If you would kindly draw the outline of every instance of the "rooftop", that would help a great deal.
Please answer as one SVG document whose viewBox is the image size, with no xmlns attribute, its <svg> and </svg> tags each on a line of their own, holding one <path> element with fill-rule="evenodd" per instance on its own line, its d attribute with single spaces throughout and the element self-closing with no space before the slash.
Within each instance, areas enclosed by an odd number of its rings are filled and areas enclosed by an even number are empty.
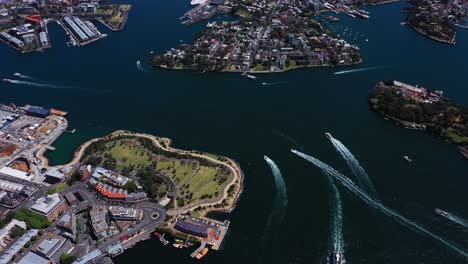
<svg viewBox="0 0 468 264">
<path fill-rule="evenodd" d="M 38 199 L 35 202 L 31 207 L 32 210 L 45 214 L 47 214 L 51 211 L 61 202 L 62 202 L 62 199 L 60 195 L 56 193 L 56 194 L 49 195 Z"/>
<path fill-rule="evenodd" d="M 38 244 L 34 246 L 33 250 L 34 250 L 47 256 L 51 256 L 63 245 L 66 240 L 67 239 L 63 237 L 50 232 L 48 233 L 42 237 Z"/>
</svg>

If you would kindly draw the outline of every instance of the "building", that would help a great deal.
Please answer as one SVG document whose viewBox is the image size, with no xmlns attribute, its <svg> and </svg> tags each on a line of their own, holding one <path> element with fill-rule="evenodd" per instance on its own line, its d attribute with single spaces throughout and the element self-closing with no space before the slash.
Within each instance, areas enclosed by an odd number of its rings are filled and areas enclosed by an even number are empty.
<svg viewBox="0 0 468 264">
<path fill-rule="evenodd" d="M 32 252 L 28 252 L 17 264 L 49 264 L 53 263 L 49 260 L 42 257 L 37 254 Z"/>
<path fill-rule="evenodd" d="M 50 169 L 45 173 L 46 180 L 45 178 L 45 181 L 52 184 L 57 183 L 62 181 L 66 176 L 65 172 L 61 169 L 54 167 Z"/>
<path fill-rule="evenodd" d="M 30 208 L 30 210 L 38 213 L 42 215 L 46 216 L 49 221 L 53 221 L 54 220 L 62 213 L 67 209 L 67 206 L 65 200 L 58 194 L 53 194 L 48 196 L 47 196 L 37 199 L 34 203 Z"/>
<path fill-rule="evenodd" d="M 208 237 L 208 226 L 202 224 L 198 224 L 184 220 L 179 220 L 174 227 L 176 229 L 182 232 L 196 236 L 205 238 Z"/>
<path fill-rule="evenodd" d="M 4 250 L 0 256 L 0 263 L 8 263 L 26 244 L 28 242 L 35 236 L 39 233 L 37 229 L 32 229 L 28 231 L 22 236 L 12 245 L 5 251 Z"/>
<path fill-rule="evenodd" d="M 96 250 L 92 251 L 85 255 L 77 259 L 73 264 L 82 264 L 91 263 L 91 261 L 101 256 L 102 254 L 102 252 L 98 249 L 94 249 Z"/>
<path fill-rule="evenodd" d="M 69 238 L 74 241 L 76 236 L 76 217 L 73 213 L 69 212 L 70 213 L 65 214 L 61 217 L 57 223 L 57 228 L 60 229 L 62 235 Z"/>
<path fill-rule="evenodd" d="M 80 177 L 80 181 L 83 182 L 87 181 L 89 178 L 90 177 L 92 168 L 91 165 L 86 165 L 88 166 L 81 166 L 79 170 Z"/>
<path fill-rule="evenodd" d="M 104 206 L 96 206 L 91 209 L 89 213 L 90 217 L 90 221 L 93 231 L 94 235 L 96 236 L 98 240 L 101 240 L 111 235 L 110 229 L 107 223 L 107 208 Z"/>
<path fill-rule="evenodd" d="M 4 168 L 0 169 L 0 175 L 10 177 L 17 178 L 22 180 L 31 181 L 34 177 L 35 176 L 31 173 L 24 172 L 20 170 L 15 169 L 8 167 L 2 167 Z"/>
<path fill-rule="evenodd" d="M 141 217 L 141 211 L 136 209 L 123 207 L 117 206 L 110 206 L 109 209 L 110 216 L 116 221 L 136 221 L 140 219 Z"/>
<path fill-rule="evenodd" d="M 5 242 L 4 244 L 4 240 L 8 235 L 9 237 L 10 232 L 13 227 L 18 226 L 26 230 L 26 223 L 22 221 L 20 221 L 16 219 L 12 219 L 7 225 L 0 230 L 0 245 L 2 248 L 6 246 Z"/>
<path fill-rule="evenodd" d="M 127 191 L 123 189 L 118 188 L 99 182 L 95 187 L 95 189 L 101 193 L 104 196 L 110 199 L 125 199 L 127 195 Z"/>
<path fill-rule="evenodd" d="M 64 197 L 67 202 L 69 206 L 75 206 L 79 204 L 80 203 L 76 196 L 71 192 L 68 192 L 64 194 Z"/>
<path fill-rule="evenodd" d="M 48 260 L 52 261 L 52 263 L 59 263 L 60 257 L 63 253 L 67 252 L 72 246 L 70 241 L 63 237 L 53 233 L 49 232 L 43 236 L 30 250 L 40 256 Z"/>
</svg>

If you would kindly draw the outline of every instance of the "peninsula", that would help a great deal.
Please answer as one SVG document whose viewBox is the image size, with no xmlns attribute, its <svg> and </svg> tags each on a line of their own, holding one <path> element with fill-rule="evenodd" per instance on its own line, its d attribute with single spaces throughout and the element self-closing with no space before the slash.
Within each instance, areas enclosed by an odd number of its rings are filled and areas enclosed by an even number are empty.
<svg viewBox="0 0 468 264">
<path fill-rule="evenodd" d="M 218 22 L 208 23 L 207 28 L 196 36 L 194 42 L 188 45 L 183 44 L 153 58 L 153 63 L 156 67 L 204 72 L 210 71 L 221 72 L 278 72 L 303 67 L 312 67 L 346 65 L 358 64 L 362 61 L 359 48 L 339 38 L 322 24 L 315 19 L 315 6 L 307 1 L 298 0 L 288 1 L 247 1 L 243 2 L 227 1 L 215 10 L 221 12 L 237 14 L 243 17 L 238 22 Z M 200 13 L 206 5 L 203 5 L 186 14 L 189 22 L 198 21 L 204 12 Z M 316 8 L 323 8 L 322 4 Z"/>
<path fill-rule="evenodd" d="M 410 129 L 423 130 L 428 130 L 459 146 L 460 151 L 466 158 L 468 153 L 466 146 L 468 146 L 468 108 L 454 103 L 445 98 L 442 91 L 430 91 L 423 87 L 417 87 L 397 81 L 384 81 L 377 84 L 371 93 L 369 101 L 371 109 L 385 117 L 395 121 L 405 127 Z"/>
<path fill-rule="evenodd" d="M 68 130 L 67 112 L 33 106 L 0 105 L 0 114 L 3 120 L 0 126 L 0 213 L 0 229 L 9 242 L 2 246 L 9 254 L 0 255 L 0 261 L 5 263 L 15 259 L 24 264 L 36 261 L 70 263 L 85 263 L 102 259 L 109 261 L 140 241 L 156 236 L 164 246 L 173 238 L 175 248 L 186 248 L 197 245 L 190 257 L 201 258 L 210 250 L 219 250 L 231 222 L 211 219 L 206 214 L 215 211 L 230 212 L 234 209 L 243 189 L 243 172 L 235 161 L 226 157 L 194 150 L 183 150 L 172 147 L 171 139 L 146 134 L 120 130 L 103 137 L 89 140 L 77 149 L 72 160 L 66 164 L 51 165 L 45 155 L 46 151 L 53 151 L 52 143 L 64 133 L 74 133 L 76 130 Z M 54 250 L 45 252 L 40 251 L 48 241 L 55 241 Z"/>
</svg>

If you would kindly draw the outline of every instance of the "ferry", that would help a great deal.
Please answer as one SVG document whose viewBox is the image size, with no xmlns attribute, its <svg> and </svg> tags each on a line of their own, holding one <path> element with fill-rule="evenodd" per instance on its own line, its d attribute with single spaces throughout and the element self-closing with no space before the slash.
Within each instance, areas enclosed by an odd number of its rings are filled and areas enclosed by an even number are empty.
<svg viewBox="0 0 468 264">
<path fill-rule="evenodd" d="M 208 253 L 209 249 L 205 247 L 205 248 L 202 249 L 200 253 L 199 253 L 195 256 L 197 259 L 201 259 L 202 258 Z"/>
<path fill-rule="evenodd" d="M 412 159 L 405 155 L 404 157 L 403 155 L 403 159 L 408 162 L 412 162 Z"/>
<path fill-rule="evenodd" d="M 5 78 L 5 79 L 2 80 L 5 82 L 13 83 L 13 80 Z"/>
</svg>

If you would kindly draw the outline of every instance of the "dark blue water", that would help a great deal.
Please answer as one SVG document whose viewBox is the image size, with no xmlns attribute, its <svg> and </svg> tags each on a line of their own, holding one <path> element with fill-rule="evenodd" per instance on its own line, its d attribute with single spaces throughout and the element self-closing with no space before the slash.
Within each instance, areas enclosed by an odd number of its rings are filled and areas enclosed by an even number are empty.
<svg viewBox="0 0 468 264">
<path fill-rule="evenodd" d="M 317 168 L 290 153 L 289 149 L 299 144 L 308 153 L 331 165 L 355 180 L 323 133 L 329 131 L 349 148 L 367 171 L 383 203 L 443 237 L 453 241 L 462 247 L 468 248 L 466 233 L 433 213 L 434 207 L 442 208 L 468 218 L 466 206 L 467 164 L 452 145 L 430 134 L 402 129 L 370 112 L 367 105 L 368 91 L 381 79 L 394 79 L 442 90 L 456 102 L 468 104 L 466 63 L 468 59 L 468 31 L 458 31 L 456 46 L 436 43 L 399 24 L 405 16 L 400 11 L 402 5 L 396 4 L 370 8 L 372 17 L 368 20 L 354 20 L 344 16 L 340 23 L 331 25 L 342 35 L 346 28 L 354 33 L 344 37 L 352 43 L 360 45 L 365 62 L 353 68 L 304 69 L 273 75 L 259 75 L 257 82 L 242 78 L 237 74 L 204 74 L 150 69 L 146 62 L 147 72 L 138 71 L 136 60 L 144 62 L 150 60 L 150 50 L 159 53 L 182 42 L 189 42 L 205 23 L 188 27 L 181 25 L 178 18 L 189 9 L 188 1 L 155 1 L 135 2 L 126 28 L 119 33 L 108 32 L 108 37 L 91 45 L 78 48 L 67 48 L 64 32 L 56 25 L 50 25 L 53 48 L 43 53 L 20 55 L 4 45 L 0 46 L 0 78 L 9 78 L 14 71 L 33 76 L 40 81 L 69 87 L 62 89 L 5 84 L 0 84 L 2 103 L 33 104 L 62 109 L 69 112 L 70 128 L 77 128 L 76 134 L 66 134 L 55 143 L 57 150 L 49 155 L 54 163 L 68 162 L 75 147 L 90 138 L 104 135 L 116 129 L 134 130 L 173 138 L 176 145 L 226 155 L 239 161 L 245 172 L 245 189 L 237 208 L 229 217 L 231 224 L 230 232 L 220 252 L 210 252 L 203 261 L 207 263 L 236 263 L 240 261 L 257 262 L 267 218 L 272 210 L 275 191 L 270 169 L 263 159 L 266 154 L 277 163 L 286 182 L 288 193 L 288 206 L 284 223 L 275 230 L 282 246 L 280 251 L 267 250 L 268 258 L 280 263 L 322 263 L 329 252 L 330 238 L 329 186 L 326 179 Z M 348 263 L 465 263 L 464 259 L 434 240 L 414 232 L 369 207 L 340 186 L 343 201 L 345 254 Z M 155 239 L 142 243 L 115 259 L 118 264 L 161 261 L 175 263 L 191 262 L 187 252 L 163 246 Z M 380 67 L 374 70 L 337 75 L 332 72 L 365 67 Z M 410 164 L 402 161 L 402 155 L 409 155 L 414 161 Z M 261 82 L 281 83 L 274 86 L 262 86 Z"/>
</svg>

